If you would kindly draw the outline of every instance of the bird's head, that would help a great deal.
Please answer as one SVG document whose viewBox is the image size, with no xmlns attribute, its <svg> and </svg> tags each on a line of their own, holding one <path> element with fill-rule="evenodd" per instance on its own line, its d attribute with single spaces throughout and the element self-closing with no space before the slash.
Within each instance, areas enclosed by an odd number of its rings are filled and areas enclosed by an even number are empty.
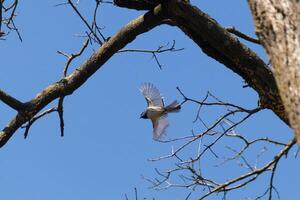
<svg viewBox="0 0 300 200">
<path fill-rule="evenodd" d="M 148 119 L 146 111 L 145 111 L 140 114 L 140 118 L 147 119 Z"/>
</svg>

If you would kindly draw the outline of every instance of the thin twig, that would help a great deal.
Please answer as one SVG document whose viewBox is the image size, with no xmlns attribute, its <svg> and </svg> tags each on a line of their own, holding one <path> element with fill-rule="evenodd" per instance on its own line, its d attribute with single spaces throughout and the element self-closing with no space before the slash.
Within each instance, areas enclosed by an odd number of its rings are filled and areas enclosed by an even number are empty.
<svg viewBox="0 0 300 200">
<path fill-rule="evenodd" d="M 1 37 L 3 32 L 1 31 L 2 29 L 2 14 L 3 4 L 2 0 L 0 0 L 0 37 Z"/>
<path fill-rule="evenodd" d="M 12 4 L 7 7 L 4 6 L 4 1 L 1 1 L 1 8 L 0 6 L 1 12 L 1 25 L 2 23 L 11 31 L 15 31 L 17 34 L 20 41 L 22 42 L 22 38 L 20 33 L 18 29 L 15 24 L 14 19 L 16 15 L 16 12 L 18 4 L 18 0 L 14 0 Z M 10 33 L 9 31 L 7 34 L 5 34 L 3 31 L 3 26 L 2 28 L 0 24 L 0 37 L 4 35 L 7 35 Z"/>
<path fill-rule="evenodd" d="M 43 112 L 39 114 L 38 114 L 28 121 L 28 123 L 24 126 L 21 127 L 24 128 L 25 128 L 24 137 L 24 139 L 26 139 L 28 135 L 29 131 L 29 130 L 34 122 L 44 116 L 53 112 L 57 111 L 57 107 L 53 107 L 55 108 L 51 108 L 47 110 L 46 110 Z"/>
<path fill-rule="evenodd" d="M 104 3 L 102 1 L 96 0 L 96 5 L 93 13 L 93 17 L 92 28 L 93 30 L 93 26 L 95 28 L 95 32 L 97 31 L 100 35 L 103 41 L 106 41 L 106 39 L 100 30 L 100 29 L 97 24 L 97 13 L 100 3 Z"/>
<path fill-rule="evenodd" d="M 89 41 L 89 39 L 87 39 L 84 43 L 82 47 L 79 51 L 80 52 L 78 52 L 74 54 L 73 53 L 71 54 L 70 55 L 61 51 L 57 51 L 57 53 L 62 55 L 68 58 L 68 59 L 65 65 L 63 72 L 63 77 L 66 77 L 67 76 L 67 72 L 70 65 L 73 60 L 81 55 L 84 51 L 88 45 Z"/>
<path fill-rule="evenodd" d="M 60 127 L 61 137 L 65 136 L 64 135 L 64 119 L 63 115 L 64 117 L 63 112 L 64 114 L 63 105 L 64 97 L 60 97 L 62 98 L 59 98 L 57 109 L 58 115 L 59 115 L 60 123 Z"/>
<path fill-rule="evenodd" d="M 72 0 L 68 0 L 68 2 L 76 13 L 80 18 L 86 26 L 96 39 L 99 44 L 102 45 L 103 45 L 103 43 L 98 36 L 93 30 L 92 28 L 87 21 L 82 15 L 77 8 L 73 3 Z"/>
<path fill-rule="evenodd" d="M 241 32 L 236 29 L 234 28 L 236 27 L 230 27 L 225 29 L 227 30 L 227 31 L 235 35 L 248 41 L 252 42 L 256 44 L 261 44 L 259 40 L 251 37 Z"/>
<path fill-rule="evenodd" d="M 138 200 L 138 197 L 137 188 L 134 188 L 135 194 L 135 200 Z"/>
<path fill-rule="evenodd" d="M 157 54 L 163 53 L 166 52 L 174 52 L 184 50 L 184 48 L 182 48 L 176 49 L 175 47 L 176 43 L 174 39 L 171 47 L 167 47 L 169 46 L 169 43 L 168 43 L 165 45 L 160 46 L 155 50 L 137 49 L 123 49 L 118 51 L 118 53 L 134 52 L 135 53 L 149 53 L 153 55 L 151 56 L 155 59 L 156 63 L 160 69 L 162 69 L 162 65 L 159 61 Z"/>
</svg>

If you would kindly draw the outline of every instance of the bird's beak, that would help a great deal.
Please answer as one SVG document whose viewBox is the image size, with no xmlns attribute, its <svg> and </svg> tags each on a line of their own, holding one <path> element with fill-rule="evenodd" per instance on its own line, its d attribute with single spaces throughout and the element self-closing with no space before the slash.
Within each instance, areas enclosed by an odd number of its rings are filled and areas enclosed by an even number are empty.
<svg viewBox="0 0 300 200">
<path fill-rule="evenodd" d="M 141 118 L 146 119 L 147 119 L 146 112 L 142 112 L 144 113 L 141 113 L 140 118 L 141 120 Z"/>
</svg>

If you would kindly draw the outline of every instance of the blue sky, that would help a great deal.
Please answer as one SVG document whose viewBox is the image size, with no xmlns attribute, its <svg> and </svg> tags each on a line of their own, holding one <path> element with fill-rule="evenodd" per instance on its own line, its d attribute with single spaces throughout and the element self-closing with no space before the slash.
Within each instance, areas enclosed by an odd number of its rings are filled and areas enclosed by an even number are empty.
<svg viewBox="0 0 300 200">
<path fill-rule="evenodd" d="M 166 103 L 176 99 L 182 102 L 182 98 L 176 89 L 178 85 L 187 96 L 197 99 L 202 99 L 208 90 L 222 100 L 250 108 L 255 108 L 258 100 L 257 94 L 250 88 L 243 88 L 244 83 L 242 79 L 214 60 L 208 57 L 187 37 L 177 27 L 161 26 L 137 38 L 125 48 L 154 49 L 175 39 L 177 48 L 184 48 L 184 51 L 157 55 L 164 68 L 160 70 L 150 54 L 136 53 L 123 53 L 115 55 L 84 85 L 71 95 L 65 98 L 65 137 L 60 137 L 58 116 L 54 114 L 48 115 L 33 125 L 27 140 L 23 140 L 23 130 L 19 129 L 5 147 L 0 150 L 0 185 L 2 198 L 7 200 L 28 199 L 32 200 L 97 199 L 125 199 L 124 194 L 128 195 L 129 199 L 134 199 L 134 188 L 136 187 L 140 197 L 160 199 L 184 199 L 188 192 L 183 189 L 170 189 L 166 191 L 158 191 L 147 189 L 151 185 L 141 177 L 156 177 L 154 168 L 169 169 L 175 161 L 151 162 L 147 159 L 170 153 L 172 146 L 176 148 L 179 144 L 161 143 L 152 140 L 152 127 L 149 121 L 139 119 L 140 114 L 147 104 L 138 89 L 142 82 L 151 82 L 157 86 L 165 97 Z M 66 59 L 55 52 L 59 50 L 72 53 L 78 50 L 84 40 L 77 36 L 86 29 L 70 8 L 65 6 L 55 7 L 60 1 L 37 1 L 33 3 L 21 1 L 16 22 L 23 38 L 22 44 L 13 32 L 5 41 L 0 41 L 1 64 L 2 68 L 0 88 L 23 101 L 31 100 L 41 89 L 60 79 Z M 191 1 L 224 26 L 234 26 L 242 32 L 254 36 L 253 24 L 246 1 Z M 267 135 L 286 142 L 292 137 L 292 131 L 277 118 L 271 111 L 265 110 L 256 115 L 235 131 L 253 138 L 258 135 Z M 300 165 L 291 153 L 289 158 L 280 162 L 275 180 L 281 199 L 295 199 L 299 194 L 298 189 L 299 177 L 296 172 Z M 143 13 L 137 11 L 124 9 L 105 4 L 99 10 L 98 23 L 105 28 L 103 32 L 106 37 L 112 35 L 125 24 Z M 191 130 L 201 130 L 201 126 L 192 122 L 197 111 L 197 105 L 185 104 L 180 113 L 170 115 L 170 126 L 168 130 L 168 138 L 175 138 L 190 134 Z M 217 161 L 209 158 L 200 164 L 207 175 L 215 177 L 231 176 L 237 171 L 230 165 L 218 168 L 213 166 Z M 243 189 L 230 195 L 232 199 L 243 199 L 254 194 L 262 194 L 266 185 L 267 176 L 263 176 L 248 189 Z M 16 113 L 0 102 L 0 124 L 3 128 Z M 91 1 L 81 1 L 80 10 L 89 18 L 92 12 Z M 91 55 L 93 49 L 89 49 L 84 55 L 74 62 L 71 71 Z M 216 115 L 208 109 L 202 113 L 202 118 L 208 121 L 216 120 Z M 256 45 L 245 43 L 250 47 L 266 60 L 263 49 Z M 267 151 L 272 155 L 279 151 L 278 147 Z M 201 192 L 197 191 L 193 197 L 199 196 Z M 220 196 L 214 196 L 210 199 L 220 199 Z M 196 150 L 191 148 L 188 154 Z M 296 152 L 295 147 L 291 152 Z"/>
</svg>

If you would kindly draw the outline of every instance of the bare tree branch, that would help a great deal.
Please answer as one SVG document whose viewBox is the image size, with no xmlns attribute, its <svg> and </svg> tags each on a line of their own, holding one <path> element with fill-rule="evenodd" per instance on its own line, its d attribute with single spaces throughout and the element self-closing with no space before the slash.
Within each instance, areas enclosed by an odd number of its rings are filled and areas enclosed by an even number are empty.
<svg viewBox="0 0 300 200">
<path fill-rule="evenodd" d="M 48 109 L 41 113 L 36 115 L 30 119 L 26 125 L 21 127 L 24 128 L 25 128 L 24 136 L 25 140 L 28 136 L 29 131 L 34 122 L 39 119 L 53 112 L 57 111 L 57 109 L 55 106 L 54 108 Z"/>
<path fill-rule="evenodd" d="M 4 1 L 0 0 L 0 38 L 3 34 L 2 29 L 2 12 L 3 8 L 2 10 L 3 6 L 3 2 Z"/>
<path fill-rule="evenodd" d="M 93 29 L 96 34 L 99 33 L 103 41 L 106 41 L 107 39 L 107 37 L 106 39 L 100 30 L 99 26 L 97 24 L 97 13 L 100 3 L 102 3 L 102 1 L 96 0 L 96 4 L 93 15 L 93 20 L 91 28 Z"/>
<path fill-rule="evenodd" d="M 225 29 L 227 30 L 227 31 L 239 37 L 244 39 L 245 40 L 252 42 L 256 44 L 261 44 L 259 40 L 251 37 L 239 31 L 234 27 L 230 27 Z"/>
<path fill-rule="evenodd" d="M 8 94 L 0 89 L 0 100 L 4 103 L 12 108 L 17 111 L 20 111 L 24 106 L 24 104 L 18 100 Z"/>
<path fill-rule="evenodd" d="M 287 144 L 264 137 L 250 140 L 245 136 L 236 132 L 236 128 L 251 116 L 260 111 L 262 108 L 247 109 L 240 106 L 225 102 L 208 92 L 203 100 L 195 100 L 188 97 L 177 87 L 184 100 L 181 105 L 188 103 L 194 103 L 199 105 L 200 109 L 198 109 L 196 119 L 200 119 L 201 108 L 205 106 L 207 108 L 223 107 L 227 112 L 219 117 L 209 126 L 204 123 L 204 130 L 199 133 L 192 132 L 192 135 L 176 139 L 172 139 L 164 142 L 184 141 L 178 148 L 172 147 L 171 153 L 164 156 L 160 156 L 156 158 L 150 159 L 150 161 L 161 161 L 173 158 L 177 161 L 174 167 L 163 172 L 156 170 L 160 178 L 156 178 L 153 180 L 146 178 L 152 185 L 153 188 L 159 190 L 174 187 L 183 187 L 195 191 L 197 187 L 201 187 L 200 191 L 207 191 L 198 199 L 204 199 L 211 195 L 216 194 L 223 193 L 225 200 L 228 192 L 244 187 L 254 181 L 263 174 L 271 172 L 269 184 L 267 191 L 262 196 L 269 194 L 269 198 L 274 192 L 278 193 L 273 183 L 277 164 L 282 157 L 287 154 L 295 143 L 295 139 L 291 140 Z M 225 159 L 218 167 L 228 162 L 236 160 L 240 160 L 239 166 L 245 168 L 248 172 L 244 174 L 240 174 L 233 178 L 222 183 L 222 182 L 204 176 L 201 172 L 200 162 L 208 156 L 208 153 L 212 154 L 215 159 Z M 265 163 L 262 167 L 258 167 L 258 161 L 261 156 L 266 150 L 264 147 L 261 152 L 257 154 L 257 158 L 254 165 L 245 154 L 246 150 L 251 151 L 250 148 L 254 149 L 254 144 L 261 143 L 261 145 L 272 145 L 283 148 L 280 152 Z M 219 149 L 222 143 L 225 139 L 225 148 L 235 154 L 230 157 L 220 157 L 214 149 Z M 199 145 L 196 155 L 190 157 L 190 147 L 198 141 Z M 239 148 L 233 148 L 230 144 L 232 138 L 235 145 L 239 143 Z M 170 182 L 178 177 L 182 179 L 182 183 L 178 182 Z M 237 113 L 244 114 L 238 121 L 236 117 Z M 234 121 L 229 118 L 234 116 Z M 215 101 L 210 102 L 210 98 Z M 219 131 L 217 127 L 222 127 Z M 204 143 L 203 140 L 210 141 Z M 230 139 L 229 144 L 227 139 Z M 205 168 L 210 167 L 206 165 Z"/>
<path fill-rule="evenodd" d="M 288 143 L 286 145 L 274 158 L 274 159 L 261 168 L 257 169 L 256 170 L 243 175 L 238 177 L 238 178 L 230 180 L 223 184 L 215 188 L 200 198 L 198 199 L 201 200 L 209 196 L 214 193 L 221 191 L 228 191 L 234 189 L 238 187 L 241 187 L 245 185 L 245 183 L 249 183 L 256 179 L 260 174 L 266 171 L 268 171 L 271 166 L 277 165 L 281 158 L 286 155 L 296 142 L 295 138 Z M 252 178 L 245 182 L 232 188 L 228 188 L 228 186 L 241 181 L 248 178 L 248 177 L 252 177 Z"/>
<path fill-rule="evenodd" d="M 19 0 L 14 0 L 13 3 L 12 3 L 6 7 L 4 5 L 4 1 L 1 2 L 1 16 L 2 14 L 1 20 L 1 24 L 4 23 L 9 31 L 14 31 L 16 32 L 18 36 L 20 41 L 22 42 L 22 38 L 20 33 L 17 27 L 16 26 L 14 21 L 16 14 L 17 7 L 19 2 L 17 1 Z M 0 29 L 0 33 L 1 36 L 5 35 L 4 31 L 2 31 L 2 33 Z M 6 13 L 5 15 L 3 14 Z"/>
<path fill-rule="evenodd" d="M 169 46 L 169 43 L 168 43 L 165 45 L 159 46 L 156 50 L 152 50 L 134 49 L 123 49 L 117 52 L 120 53 L 128 52 L 143 53 L 151 53 L 154 58 L 159 68 L 162 69 L 162 66 L 158 59 L 157 54 L 163 53 L 166 52 L 174 52 L 183 50 L 185 48 L 182 48 L 176 49 L 175 46 L 176 43 L 174 39 L 171 47 L 167 47 Z"/>
<path fill-rule="evenodd" d="M 26 107 L 19 112 L 0 133 L 0 147 L 6 144 L 6 143 L 18 128 L 28 121 L 47 105 L 55 99 L 72 94 L 77 89 L 90 77 L 115 53 L 133 40 L 139 35 L 150 30 L 156 26 L 161 24 L 163 19 L 164 19 L 161 6 L 157 6 L 154 10 L 150 11 L 127 24 L 117 33 L 113 36 L 105 43 L 85 62 L 81 66 L 68 76 L 55 83 L 48 86 L 38 94 L 30 101 L 26 103 Z"/>
<path fill-rule="evenodd" d="M 93 33 L 93 35 L 97 42 L 98 43 L 101 45 L 103 45 L 103 43 L 96 33 L 93 30 L 93 29 L 86 20 L 83 16 L 79 11 L 75 5 L 73 4 L 72 0 L 68 0 L 68 4 L 70 4 L 72 8 L 84 23 L 89 30 L 92 35 Z M 95 11 L 97 10 L 99 4 L 97 3 Z M 93 25 L 95 22 L 94 20 L 94 22 Z"/>
<path fill-rule="evenodd" d="M 60 97 L 62 98 L 59 98 L 57 109 L 57 110 L 59 117 L 60 121 L 60 125 L 61 137 L 65 136 L 64 135 L 64 122 L 63 111 L 64 113 L 63 107 L 64 97 Z"/>
<path fill-rule="evenodd" d="M 89 41 L 89 39 L 87 39 L 84 43 L 82 47 L 79 52 L 78 52 L 74 54 L 73 53 L 71 54 L 70 55 L 65 53 L 61 51 L 57 51 L 57 53 L 58 53 L 68 58 L 68 59 L 65 65 L 63 73 L 63 77 L 66 77 L 67 76 L 67 72 L 70 65 L 73 60 L 81 55 L 84 51 L 88 45 Z"/>
<path fill-rule="evenodd" d="M 259 94 L 261 107 L 270 109 L 274 112 L 287 124 L 290 124 L 286 116 L 282 102 L 272 73 L 268 66 L 252 51 L 240 42 L 227 31 L 219 25 L 216 21 L 196 7 L 187 2 L 179 0 L 167 0 L 163 2 L 163 7 L 167 10 L 169 18 L 187 35 L 209 56 L 220 62 L 239 75 Z"/>
<path fill-rule="evenodd" d="M 217 22 L 205 13 L 189 3 L 189 1 L 179 0 L 166 0 L 162 2 L 164 8 L 168 13 L 169 20 L 167 24 L 176 25 L 187 35 L 209 56 L 220 62 L 243 78 L 247 82 L 249 86 L 256 90 L 259 95 L 261 107 L 271 109 L 281 119 L 287 124 L 289 125 L 289 121 L 286 115 L 283 104 L 279 95 L 277 86 L 272 72 L 269 68 L 253 51 L 242 44 L 225 29 L 220 26 Z M 143 9 L 149 9 L 154 4 L 146 0 L 125 0 L 120 3 L 114 1 L 116 5 L 129 8 L 138 9 L 141 4 Z"/>
</svg>

